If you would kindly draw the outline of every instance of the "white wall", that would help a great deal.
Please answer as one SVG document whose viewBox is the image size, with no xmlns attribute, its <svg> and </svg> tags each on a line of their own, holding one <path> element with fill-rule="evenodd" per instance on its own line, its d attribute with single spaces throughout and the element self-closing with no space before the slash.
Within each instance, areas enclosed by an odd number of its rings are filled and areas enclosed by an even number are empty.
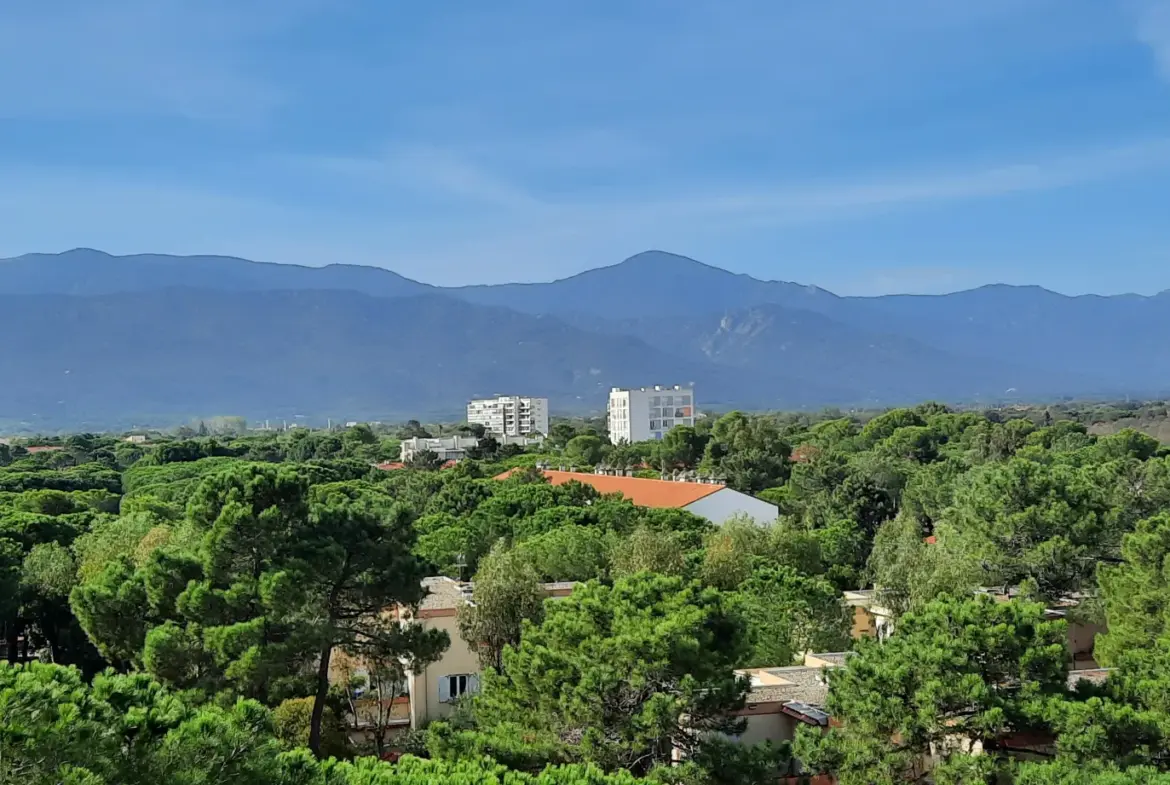
<svg viewBox="0 0 1170 785">
<path fill-rule="evenodd" d="M 778 516 L 778 507 L 751 496 L 729 488 L 723 488 L 685 507 L 687 511 L 720 525 L 737 514 L 746 514 L 758 524 L 763 525 L 774 523 Z"/>
<path fill-rule="evenodd" d="M 658 387 L 660 388 L 617 389 L 611 390 L 609 408 L 611 415 L 609 420 L 610 440 L 615 444 L 625 441 L 632 443 L 661 438 L 665 432 L 682 425 L 693 425 L 697 410 L 693 388 Z M 660 413 L 664 405 L 661 401 L 668 396 L 673 399 L 671 408 L 689 408 L 690 416 L 669 417 L 672 424 L 670 428 L 663 427 L 662 422 L 666 418 Z M 616 401 L 627 401 L 628 428 L 616 423 L 612 415 Z M 680 396 L 688 396 L 691 403 L 684 405 L 676 402 Z M 659 426 L 655 431 L 650 426 L 652 421 L 657 422 Z M 652 407 L 654 398 L 660 399 L 657 407 Z M 652 408 L 659 413 L 652 414 Z"/>
</svg>

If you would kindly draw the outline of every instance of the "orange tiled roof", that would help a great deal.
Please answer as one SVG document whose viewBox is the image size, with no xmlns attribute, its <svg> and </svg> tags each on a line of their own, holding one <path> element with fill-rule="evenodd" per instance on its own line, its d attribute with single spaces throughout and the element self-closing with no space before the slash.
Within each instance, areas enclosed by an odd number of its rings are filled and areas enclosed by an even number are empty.
<svg viewBox="0 0 1170 785">
<path fill-rule="evenodd" d="M 682 508 L 725 488 L 721 485 L 619 476 L 601 475 L 591 473 L 550 470 L 543 470 L 543 474 L 555 485 L 560 485 L 573 481 L 592 486 L 602 494 L 620 494 L 637 506 L 663 508 Z M 505 479 L 512 473 L 510 469 L 495 479 Z"/>
<path fill-rule="evenodd" d="M 34 454 L 44 452 L 60 451 L 64 449 L 62 446 L 44 445 L 28 446 L 26 449 L 29 454 Z"/>
</svg>

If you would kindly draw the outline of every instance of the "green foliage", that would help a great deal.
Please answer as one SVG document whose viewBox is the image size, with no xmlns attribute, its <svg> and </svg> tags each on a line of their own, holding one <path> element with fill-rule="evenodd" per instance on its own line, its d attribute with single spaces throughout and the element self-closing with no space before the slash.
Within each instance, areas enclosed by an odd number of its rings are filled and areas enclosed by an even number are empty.
<svg viewBox="0 0 1170 785">
<path fill-rule="evenodd" d="M 1060 464 L 1047 465 L 1016 457 L 1004 463 L 990 464 L 975 469 L 956 486 L 954 500 L 937 526 L 939 547 L 967 552 L 984 564 L 983 586 L 1014 586 L 1027 579 L 1034 581 L 1043 597 L 1056 597 L 1090 583 L 1094 574 L 1097 560 L 1118 554 L 1123 529 L 1102 488 L 1095 483 L 1087 470 Z"/>
<path fill-rule="evenodd" d="M 787 478 L 789 470 L 788 458 L 791 452 L 791 445 L 784 439 L 775 423 L 767 418 L 748 416 L 740 412 L 732 412 L 718 419 L 712 427 L 710 438 L 706 445 L 701 468 L 725 479 L 729 486 L 748 493 L 756 493 L 781 483 Z"/>
<path fill-rule="evenodd" d="M 524 621 L 540 624 L 543 617 L 544 594 L 538 573 L 520 554 L 499 543 L 481 563 L 475 577 L 472 602 L 461 607 L 459 613 L 460 633 L 471 649 L 476 652 L 482 668 L 501 668 L 504 648 L 519 644 Z"/>
<path fill-rule="evenodd" d="M 680 576 L 687 572 L 687 568 L 682 536 L 676 533 L 666 533 L 655 531 L 647 527 L 642 527 L 633 532 L 626 540 L 616 542 L 610 555 L 612 575 L 615 579 L 632 576 L 646 571 L 663 575 Z"/>
<path fill-rule="evenodd" d="M 0 780 L 38 784 L 66 782 L 88 785 L 149 785 L 162 782 L 190 785 L 220 785 L 227 782 L 256 785 L 278 782 L 281 775 L 280 745 L 271 735 L 268 714 L 256 703 L 240 702 L 229 708 L 191 707 L 144 676 L 98 675 L 89 686 L 76 670 L 34 663 L 24 666 L 0 665 Z"/>
<path fill-rule="evenodd" d="M 593 762 L 609 772 L 624 769 L 643 775 L 658 765 L 668 765 L 675 747 L 691 755 L 703 750 L 707 732 L 734 732 L 740 726 L 728 713 L 742 705 L 747 685 L 731 671 L 746 651 L 745 628 L 719 592 L 664 576 L 644 574 L 618 581 L 613 587 L 590 582 L 563 600 L 546 604 L 544 623 L 526 627 L 517 648 L 505 650 L 502 673 L 485 672 L 483 693 L 474 700 L 475 730 L 451 732 L 445 748 L 453 754 L 472 754 L 487 750 L 504 757 L 521 753 L 518 763 L 538 769 L 544 762 Z"/>
<path fill-rule="evenodd" d="M 596 527 L 589 526 L 568 525 L 536 535 L 517 544 L 517 552 L 524 561 L 531 565 L 542 581 L 585 581 L 604 578 L 608 574 L 610 545 L 608 536 Z"/>
<path fill-rule="evenodd" d="M 272 712 L 272 719 L 274 735 L 289 748 L 308 747 L 310 741 L 314 702 L 312 698 L 291 698 L 280 703 Z M 322 725 L 321 751 L 324 756 L 341 758 L 348 757 L 349 745 L 344 726 L 330 707 L 326 707 L 323 714 Z"/>
<path fill-rule="evenodd" d="M 786 567 L 774 567 L 758 561 L 749 579 L 743 582 L 735 596 L 736 606 L 746 622 L 751 650 L 744 664 L 750 667 L 774 667 L 794 664 L 804 652 L 836 652 L 850 648 L 850 629 L 852 616 L 835 586 L 823 578 L 806 576 Z"/>
<path fill-rule="evenodd" d="M 317 750 L 328 689 L 329 664 L 333 650 L 397 649 L 405 657 L 416 648 L 431 649 L 446 642 L 439 633 L 424 636 L 417 628 L 397 626 L 384 619 L 381 611 L 397 603 L 412 604 L 421 597 L 422 565 L 412 553 L 413 535 L 410 512 L 378 487 L 354 481 L 310 486 L 301 472 L 257 464 L 237 464 L 205 476 L 189 499 L 187 526 L 200 534 L 191 553 L 155 549 L 140 567 L 126 554 L 72 592 L 72 607 L 89 636 L 110 661 L 143 667 L 166 684 L 208 697 L 224 691 L 268 702 L 309 692 L 315 697 L 309 745 Z"/>
<path fill-rule="evenodd" d="M 691 470 L 697 468 L 703 458 L 708 438 L 698 433 L 695 428 L 688 426 L 678 426 L 665 433 L 662 439 L 653 444 L 650 455 L 651 462 L 662 471 L 681 469 Z"/>
<path fill-rule="evenodd" d="M 604 444 L 600 438 L 594 435 L 583 434 L 572 438 L 566 445 L 564 449 L 565 458 L 580 465 L 593 465 L 601 461 L 604 453 Z"/>
<path fill-rule="evenodd" d="M 1149 647 L 1159 638 L 1167 635 L 1170 606 L 1170 514 L 1163 514 L 1139 523 L 1136 530 L 1124 536 L 1122 547 L 1123 562 L 1118 565 L 1101 565 L 1099 574 L 1108 631 L 1098 639 L 1095 654 L 1104 665 L 1112 665 L 1121 661 L 1128 652 Z"/>
<path fill-rule="evenodd" d="M 826 733 L 802 732 L 797 754 L 813 768 L 835 772 L 843 785 L 867 785 L 919 780 L 926 754 L 935 752 L 953 771 L 971 764 L 964 759 L 975 744 L 982 747 L 986 761 L 975 764 L 985 773 L 974 781 L 983 782 L 986 774 L 1005 771 L 1008 765 L 998 743 L 1012 734 L 1045 728 L 1042 717 L 1049 701 L 1063 696 L 1067 671 L 1064 622 L 1045 621 L 1043 606 L 1016 601 L 999 603 L 986 596 L 963 599 L 941 598 L 903 617 L 886 643 L 864 642 L 844 668 L 828 671 L 830 688 L 828 709 L 840 724 Z"/>
</svg>

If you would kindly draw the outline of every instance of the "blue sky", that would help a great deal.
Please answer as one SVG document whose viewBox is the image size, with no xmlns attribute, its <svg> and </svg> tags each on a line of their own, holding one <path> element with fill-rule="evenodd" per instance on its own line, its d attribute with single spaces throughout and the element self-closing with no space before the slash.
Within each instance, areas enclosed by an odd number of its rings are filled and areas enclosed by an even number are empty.
<svg viewBox="0 0 1170 785">
<path fill-rule="evenodd" d="M 814 283 L 844 294 L 947 291 L 993 282 L 1036 283 L 1067 293 L 1153 292 L 1170 288 L 1170 0 L 511 0 L 402 3 L 383 0 L 0 0 L 0 256 L 89 245 L 113 252 L 221 253 L 281 262 L 375 264 L 436 284 L 545 280 L 608 264 L 650 247 L 670 250 L 756 277 Z"/>
</svg>

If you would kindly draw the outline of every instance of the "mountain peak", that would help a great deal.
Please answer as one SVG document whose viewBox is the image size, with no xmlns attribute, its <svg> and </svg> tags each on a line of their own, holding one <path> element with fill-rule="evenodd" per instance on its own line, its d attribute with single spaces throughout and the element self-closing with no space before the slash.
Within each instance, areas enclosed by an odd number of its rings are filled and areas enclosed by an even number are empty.
<svg viewBox="0 0 1170 785">
<path fill-rule="evenodd" d="M 709 270 L 731 275 L 729 271 L 707 264 L 686 256 L 656 249 L 651 249 L 636 254 L 627 258 L 613 267 L 628 267 L 662 269 L 676 269 L 688 267 Z"/>
</svg>

